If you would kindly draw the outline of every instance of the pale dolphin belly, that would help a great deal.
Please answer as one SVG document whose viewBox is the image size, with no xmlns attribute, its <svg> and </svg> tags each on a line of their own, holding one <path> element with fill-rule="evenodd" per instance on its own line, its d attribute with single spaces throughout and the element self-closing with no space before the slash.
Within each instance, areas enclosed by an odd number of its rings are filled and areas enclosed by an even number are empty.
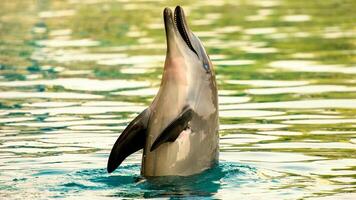
<svg viewBox="0 0 356 200">
<path fill-rule="evenodd" d="M 196 115 L 191 122 L 191 127 L 183 131 L 175 141 L 163 144 L 157 149 L 152 152 L 149 152 L 150 146 L 155 138 L 151 137 L 148 137 L 144 150 L 142 162 L 141 174 L 145 176 L 166 176 L 170 175 L 185 176 L 199 173 L 206 169 L 210 168 L 214 163 L 218 162 L 218 140 L 218 133 L 216 116 L 212 116 L 207 120 L 203 120 Z M 154 131 L 155 127 L 148 130 Z M 149 136 L 156 135 L 154 134 L 149 134 Z"/>
<path fill-rule="evenodd" d="M 200 78 L 196 80 L 197 76 L 194 77 L 184 76 L 177 77 L 177 73 L 171 73 L 172 76 L 167 78 L 163 85 L 161 85 L 160 91 L 152 105 L 152 113 L 148 123 L 147 136 L 143 154 L 141 173 L 144 176 L 164 176 L 172 175 L 185 176 L 195 174 L 209 168 L 218 161 L 219 148 L 218 119 L 218 115 L 216 96 L 211 89 L 209 84 L 204 84 Z M 163 144 L 158 148 L 151 152 L 150 150 L 152 143 L 156 140 L 158 136 L 180 113 L 185 106 L 189 106 L 194 112 L 192 119 L 189 123 L 189 128 L 181 132 L 178 138 L 173 142 L 168 142 Z M 182 74 L 199 74 L 197 73 L 179 73 Z M 177 70 L 184 70 L 184 68 L 178 68 Z"/>
</svg>

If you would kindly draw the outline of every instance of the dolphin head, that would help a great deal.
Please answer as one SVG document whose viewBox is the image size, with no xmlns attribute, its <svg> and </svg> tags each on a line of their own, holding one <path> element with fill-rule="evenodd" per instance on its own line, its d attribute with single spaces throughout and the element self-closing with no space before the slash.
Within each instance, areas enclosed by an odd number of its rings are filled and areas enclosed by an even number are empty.
<svg viewBox="0 0 356 200">
<path fill-rule="evenodd" d="M 212 74 L 212 64 L 201 42 L 198 37 L 193 34 L 189 27 L 182 7 L 178 6 L 175 9 L 174 13 L 168 8 L 164 8 L 164 20 L 166 36 L 167 44 L 167 52 L 166 59 L 165 68 L 172 67 L 180 68 L 184 68 L 187 70 L 184 72 L 190 71 L 197 75 L 197 73 L 201 73 Z"/>
<path fill-rule="evenodd" d="M 188 105 L 194 109 L 195 113 L 206 118 L 213 114 L 215 117 L 217 110 L 217 90 L 213 66 L 199 38 L 193 34 L 188 25 L 183 9 L 179 5 L 175 9 L 174 14 L 169 8 L 165 8 L 163 12 L 167 45 L 167 50 L 165 64 L 160 89 L 155 99 L 161 98 L 166 99 L 170 104 L 175 106 L 176 111 L 172 116 Z M 170 109 L 172 112 L 173 108 Z"/>
</svg>

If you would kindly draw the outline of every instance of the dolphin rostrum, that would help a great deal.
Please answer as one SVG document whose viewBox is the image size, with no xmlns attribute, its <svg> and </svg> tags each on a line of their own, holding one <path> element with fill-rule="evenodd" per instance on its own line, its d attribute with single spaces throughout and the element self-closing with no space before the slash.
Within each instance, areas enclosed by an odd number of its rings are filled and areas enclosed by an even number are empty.
<svg viewBox="0 0 356 200">
<path fill-rule="evenodd" d="M 107 170 L 110 174 L 120 165 L 127 156 L 143 148 L 141 175 L 146 177 L 157 176 L 186 176 L 198 173 L 213 166 L 218 160 L 219 151 L 218 116 L 218 105 L 217 90 L 213 66 L 200 40 L 189 29 L 182 7 L 176 6 L 174 13 L 168 7 L 163 11 L 167 45 L 167 52 L 161 84 L 158 93 L 149 107 L 136 117 L 126 128 L 118 138 L 111 151 L 108 162 Z"/>
</svg>

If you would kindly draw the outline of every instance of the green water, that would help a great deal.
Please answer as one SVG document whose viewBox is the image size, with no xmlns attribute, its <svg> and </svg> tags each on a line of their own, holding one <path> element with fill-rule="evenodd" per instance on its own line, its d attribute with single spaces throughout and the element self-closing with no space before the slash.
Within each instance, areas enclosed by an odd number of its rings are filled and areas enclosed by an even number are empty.
<svg viewBox="0 0 356 200">
<path fill-rule="evenodd" d="M 356 199 L 356 36 L 356 2 L 352 0 L 308 0 L 292 1 L 282 0 L 168 1 L 142 0 L 138 1 L 116 0 L 58 1 L 40 0 L 34 1 L 6 0 L 0 2 L 0 199 L 37 199 L 60 198 L 82 199 L 149 198 L 246 199 Z M 164 7 L 178 5 L 183 5 L 193 32 L 202 40 L 215 66 L 219 88 L 220 132 L 220 164 L 199 175 L 183 178 L 175 177 L 146 180 L 139 176 L 140 170 L 141 152 L 131 155 L 115 173 L 108 175 L 105 170 L 108 155 L 114 142 L 127 123 L 150 103 L 159 86 L 165 55 L 165 40 L 162 13 Z"/>
</svg>

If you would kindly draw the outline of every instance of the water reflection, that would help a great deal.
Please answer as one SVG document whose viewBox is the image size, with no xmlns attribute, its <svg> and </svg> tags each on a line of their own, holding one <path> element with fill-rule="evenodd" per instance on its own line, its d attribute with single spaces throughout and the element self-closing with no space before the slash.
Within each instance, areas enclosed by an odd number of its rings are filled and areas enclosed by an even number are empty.
<svg viewBox="0 0 356 200">
<path fill-rule="evenodd" d="M 58 10 L 54 11 L 43 11 L 38 14 L 40 16 L 38 17 L 44 18 L 48 18 L 61 17 L 65 17 L 74 15 L 76 11 L 74 10 Z"/>
<path fill-rule="evenodd" d="M 100 95 L 86 94 L 81 93 L 65 92 L 0 92 L 0 94 L 1 98 L 6 99 L 18 99 L 37 98 L 56 99 L 97 99 L 102 98 L 104 97 Z"/>
<path fill-rule="evenodd" d="M 283 86 L 284 87 L 299 86 L 306 85 L 310 83 L 307 81 L 292 81 L 274 80 L 226 80 L 225 83 L 232 84 L 246 85 L 250 85 L 256 87 L 279 87 Z"/>
<path fill-rule="evenodd" d="M 234 186 L 243 186 L 248 178 L 256 181 L 260 181 L 255 168 L 234 163 L 223 162 L 222 164 L 195 176 L 187 177 L 168 177 L 141 179 L 138 173 L 140 166 L 135 164 L 124 166 L 121 168 L 112 176 L 105 175 L 104 169 L 91 169 L 78 171 L 68 175 L 66 183 L 62 184 L 58 187 L 55 187 L 54 192 L 61 192 L 74 193 L 87 190 L 109 190 L 113 192 L 112 196 L 124 198 L 158 198 L 166 197 L 171 198 L 180 197 L 178 198 L 187 197 L 195 198 L 202 197 L 213 197 L 218 190 L 226 187 L 223 183 L 227 181 L 235 180 Z M 43 171 L 41 174 L 35 174 L 35 176 L 43 175 Z M 117 188 L 121 188 L 118 192 Z"/>
<path fill-rule="evenodd" d="M 310 72 L 315 72 L 334 73 L 356 74 L 356 67 L 351 66 L 349 67 L 339 64 L 332 65 L 324 64 L 324 65 L 314 61 L 293 60 L 283 60 L 279 61 L 274 61 L 270 63 L 271 68 L 272 67 L 289 70 L 293 71 Z"/>
<path fill-rule="evenodd" d="M 0 86 L 14 87 L 37 86 L 35 85 L 61 86 L 67 89 L 72 90 L 96 91 L 108 91 L 129 88 L 142 87 L 150 85 L 150 82 L 138 81 L 116 80 L 99 80 L 79 78 L 62 78 L 64 79 L 46 80 L 21 81 L 4 82 L 0 82 Z"/>
<path fill-rule="evenodd" d="M 129 157 L 113 175 L 108 175 L 104 169 L 109 151 L 119 134 L 134 117 L 146 107 L 158 90 L 165 57 L 164 25 L 161 15 L 165 3 L 153 0 L 135 1 L 120 0 L 54 1 L 40 0 L 33 4 L 27 1 L 2 1 L 0 15 L 0 199 L 97 198 L 163 198 L 260 199 L 262 194 L 264 199 L 354 199 L 356 132 L 355 111 L 356 107 L 354 51 L 355 31 L 351 29 L 356 14 L 346 9 L 356 7 L 352 2 L 259 0 L 247 1 L 200 1 L 182 3 L 194 32 L 201 38 L 214 64 L 219 88 L 220 122 L 220 165 L 193 177 L 176 177 L 146 180 L 139 177 L 142 151 Z"/>
<path fill-rule="evenodd" d="M 51 40 L 44 40 L 38 41 L 37 40 L 36 45 L 40 46 L 53 47 L 81 47 L 98 46 L 100 43 L 98 41 L 94 41 L 89 39 L 71 40 L 59 39 L 53 39 Z"/>
<path fill-rule="evenodd" d="M 312 18 L 308 15 L 286 15 L 288 16 L 284 16 L 282 17 L 282 21 L 291 22 L 301 22 L 310 21 L 311 19 Z"/>
<path fill-rule="evenodd" d="M 348 109 L 348 108 L 352 109 L 356 108 L 356 99 L 324 99 L 326 100 L 321 99 L 318 99 L 314 100 L 309 100 L 291 101 L 287 101 L 273 102 L 251 103 L 231 105 L 225 105 L 221 106 L 222 110 L 229 109 L 269 109 L 273 108 L 278 109 L 287 109 L 291 108 L 296 109 L 310 109 L 331 108 L 344 108 Z"/>
<path fill-rule="evenodd" d="M 250 89 L 246 91 L 248 93 L 258 95 L 271 95 L 275 94 L 292 93 L 299 93 L 304 94 L 313 93 L 334 92 L 352 92 L 356 91 L 356 87 L 350 87 L 339 85 L 307 85 L 309 86 L 290 87 L 274 88 L 254 89 Z"/>
</svg>

